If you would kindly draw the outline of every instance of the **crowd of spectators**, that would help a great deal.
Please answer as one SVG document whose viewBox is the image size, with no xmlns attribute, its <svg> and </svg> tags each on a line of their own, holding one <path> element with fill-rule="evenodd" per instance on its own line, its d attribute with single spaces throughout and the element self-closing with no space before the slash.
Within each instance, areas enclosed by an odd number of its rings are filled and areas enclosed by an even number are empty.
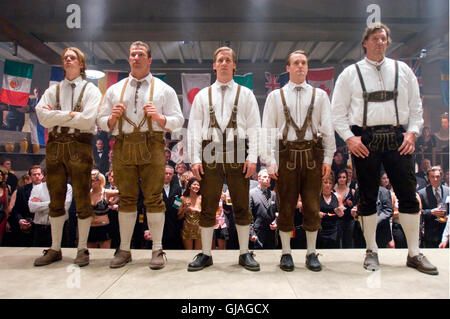
<svg viewBox="0 0 450 319">
<path fill-rule="evenodd" d="M 24 246 L 47 247 L 51 242 L 48 212 L 49 196 L 45 181 L 45 170 L 37 165 L 31 167 L 28 172 L 18 178 L 13 169 L 11 159 L 3 158 L 0 163 L 0 246 Z M 365 248 L 365 241 L 357 215 L 358 187 L 355 174 L 345 146 L 341 145 L 334 154 L 331 176 L 323 181 L 320 211 L 322 230 L 318 232 L 317 248 Z M 166 208 L 163 242 L 164 249 L 202 249 L 198 222 L 201 211 L 201 193 L 200 184 L 189 169 L 189 164 L 178 159 L 176 164 L 172 159 L 171 147 L 177 144 L 177 156 L 183 143 L 171 142 L 168 134 L 166 152 L 165 180 L 162 192 Z M 417 141 L 416 161 L 417 165 L 417 197 L 421 205 L 421 248 L 448 248 L 448 202 L 449 171 L 443 172 L 440 166 L 432 165 L 436 160 L 429 151 L 435 147 L 436 138 L 426 126 Z M 120 244 L 118 217 L 119 203 L 118 189 L 114 182 L 112 163 L 114 140 L 100 130 L 92 142 L 95 166 L 92 172 L 91 204 L 95 213 L 88 239 L 88 247 L 107 248 L 117 248 Z M 277 227 L 278 205 L 274 182 L 262 165 L 258 163 L 259 171 L 250 180 L 250 210 L 254 219 L 250 229 L 249 246 L 253 249 L 277 249 L 281 247 Z M 381 172 L 380 185 L 377 207 L 378 222 L 377 233 L 377 243 L 380 248 L 406 248 L 406 240 L 398 218 L 397 200 L 386 173 Z M 212 249 L 238 249 L 232 202 L 225 183 L 217 209 Z M 64 229 L 62 247 L 77 247 L 77 227 L 76 204 L 72 196 L 71 186 L 67 185 L 66 201 L 66 221 Z M 137 218 L 131 245 L 133 249 L 151 249 L 152 239 L 146 221 L 146 210 L 141 199 L 137 206 Z M 294 221 L 295 227 L 291 237 L 291 247 L 295 249 L 306 249 L 306 239 L 302 224 L 302 203 L 299 195 Z"/>
</svg>

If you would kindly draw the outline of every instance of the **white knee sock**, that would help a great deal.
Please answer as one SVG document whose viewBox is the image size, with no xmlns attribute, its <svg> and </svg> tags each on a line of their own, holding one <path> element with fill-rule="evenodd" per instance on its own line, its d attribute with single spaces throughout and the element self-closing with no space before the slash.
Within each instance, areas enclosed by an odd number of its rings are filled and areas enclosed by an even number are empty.
<svg viewBox="0 0 450 319">
<path fill-rule="evenodd" d="M 162 245 L 162 240 L 164 227 L 165 217 L 165 213 L 163 212 L 161 213 L 147 213 L 147 220 L 148 226 L 152 239 L 152 251 L 155 251 L 163 248 Z"/>
<path fill-rule="evenodd" d="M 399 221 L 402 226 L 403 231 L 404 231 L 407 242 L 409 256 L 412 257 L 417 255 L 420 253 L 419 244 L 419 234 L 420 216 L 418 213 L 414 214 L 402 213 L 399 212 Z"/>
<path fill-rule="evenodd" d="M 238 237 L 240 252 L 241 255 L 249 252 L 249 247 L 248 249 L 249 243 L 249 225 L 237 225 L 236 223 L 236 226 Z"/>
<path fill-rule="evenodd" d="M 282 247 L 282 254 L 291 254 L 291 245 L 290 247 L 291 232 L 279 231 Z"/>
<path fill-rule="evenodd" d="M 131 241 L 134 230 L 134 229 L 136 222 L 137 212 L 119 212 L 118 217 L 119 222 L 120 240 L 121 238 L 120 244 L 120 248 L 121 250 L 130 251 Z"/>
<path fill-rule="evenodd" d="M 306 255 L 309 255 L 316 252 L 316 243 L 318 231 L 312 231 L 314 232 L 309 231 L 305 231 L 306 235 L 307 250 Z"/>
<path fill-rule="evenodd" d="M 214 231 L 214 227 L 213 226 L 211 227 L 200 227 L 201 233 L 202 253 L 208 256 L 211 256 L 211 245 Z"/>
<path fill-rule="evenodd" d="M 82 219 L 78 218 L 78 250 L 87 248 L 87 243 L 89 232 L 93 218 L 94 217 L 87 217 L 89 218 Z"/>
<path fill-rule="evenodd" d="M 366 243 L 366 249 L 369 250 L 373 250 L 371 251 L 376 252 L 378 251 L 378 247 L 376 241 L 377 218 L 378 217 L 376 213 L 369 216 L 361 216 L 359 217 L 361 221 L 361 225 Z"/>
<path fill-rule="evenodd" d="M 61 248 L 62 234 L 63 236 L 63 229 L 65 221 L 65 215 L 61 215 L 63 216 L 53 217 L 49 217 L 51 228 L 52 243 L 51 248 L 53 250 L 59 251 Z"/>
</svg>

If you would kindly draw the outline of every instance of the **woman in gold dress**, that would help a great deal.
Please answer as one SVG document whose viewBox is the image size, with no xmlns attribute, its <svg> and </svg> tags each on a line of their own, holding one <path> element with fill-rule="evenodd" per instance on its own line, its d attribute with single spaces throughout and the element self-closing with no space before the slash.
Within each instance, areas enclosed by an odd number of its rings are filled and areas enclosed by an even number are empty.
<svg viewBox="0 0 450 319">
<path fill-rule="evenodd" d="M 182 203 L 178 210 L 178 219 L 184 219 L 181 235 L 185 249 L 190 250 L 198 250 L 202 249 L 199 221 L 201 209 L 201 205 L 200 184 L 198 178 L 191 178 L 187 184 L 186 189 L 181 197 Z"/>
</svg>

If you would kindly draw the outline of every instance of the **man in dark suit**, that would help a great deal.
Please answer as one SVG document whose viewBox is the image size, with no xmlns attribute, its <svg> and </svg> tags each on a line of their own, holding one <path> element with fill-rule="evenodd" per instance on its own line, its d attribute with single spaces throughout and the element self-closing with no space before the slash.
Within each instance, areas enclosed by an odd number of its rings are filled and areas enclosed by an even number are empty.
<svg viewBox="0 0 450 319">
<path fill-rule="evenodd" d="M 430 185 L 418 191 L 422 204 L 422 218 L 424 226 L 424 247 L 429 248 L 438 248 L 440 243 L 445 226 L 447 215 L 445 200 L 449 194 L 449 188 L 441 184 L 442 176 L 442 172 L 440 166 L 434 166 L 427 171 L 427 175 Z"/>
<path fill-rule="evenodd" d="M 162 242 L 164 249 L 183 249 L 181 237 L 181 233 L 182 221 L 178 220 L 177 214 L 178 210 L 174 205 L 175 199 L 181 197 L 182 188 L 176 183 L 171 182 L 175 172 L 174 168 L 170 165 L 166 165 L 165 170 L 165 176 L 164 185 L 162 190 L 163 198 L 165 205 L 166 209 L 165 214 L 165 218 Z"/>
<path fill-rule="evenodd" d="M 386 248 L 388 244 L 392 239 L 392 234 L 390 224 L 390 220 L 393 214 L 392 199 L 390 192 L 387 188 L 380 186 L 379 189 L 377 201 L 377 221 L 376 240 L 378 247 Z"/>
<path fill-rule="evenodd" d="M 418 174 L 417 172 L 416 175 L 417 187 L 417 191 L 427 186 L 429 182 L 427 175 L 428 170 L 431 168 L 431 161 L 427 158 L 423 158 L 421 161 Z"/>
<path fill-rule="evenodd" d="M 258 186 L 250 190 L 249 205 L 250 210 L 253 216 L 254 220 L 250 227 L 250 233 L 252 237 L 252 241 L 255 241 L 255 248 L 274 249 L 276 245 L 276 218 L 275 213 L 278 212 L 278 207 L 276 201 L 276 196 L 275 192 L 270 190 L 271 179 L 266 169 L 261 169 L 258 174 Z"/>
<path fill-rule="evenodd" d="M 8 220 L 11 227 L 11 231 L 17 233 L 18 246 L 24 246 L 31 247 L 33 244 L 33 223 L 34 213 L 31 213 L 28 206 L 28 202 L 33 186 L 41 183 L 44 176 L 40 166 L 35 165 L 30 168 L 29 172 L 32 182 L 17 189 L 16 201 Z"/>
<path fill-rule="evenodd" d="M 104 143 L 102 139 L 98 138 L 96 141 L 96 148 L 94 152 L 93 151 L 95 165 L 104 176 L 109 169 L 109 160 L 108 153 L 104 147 Z"/>
</svg>

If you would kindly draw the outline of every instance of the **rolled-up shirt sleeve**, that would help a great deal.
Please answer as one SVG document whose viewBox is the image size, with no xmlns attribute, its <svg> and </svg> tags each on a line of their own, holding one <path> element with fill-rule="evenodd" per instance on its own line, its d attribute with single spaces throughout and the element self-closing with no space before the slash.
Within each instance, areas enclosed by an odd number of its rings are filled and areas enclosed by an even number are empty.
<svg viewBox="0 0 450 319">
<path fill-rule="evenodd" d="M 415 75 L 412 70 L 408 67 L 406 67 L 407 72 L 408 76 L 408 95 L 409 117 L 407 132 L 412 132 L 419 135 L 422 129 L 423 125 L 423 114 L 422 101 L 420 95 L 420 91 L 417 79 Z"/>
<path fill-rule="evenodd" d="M 166 118 L 165 129 L 172 131 L 175 131 L 183 127 L 184 119 L 179 102 L 177 95 L 174 89 L 170 87 L 167 87 L 164 94 L 165 98 L 165 102 L 163 106 L 163 114 Z"/>
<path fill-rule="evenodd" d="M 325 91 L 321 90 L 317 90 L 319 94 L 320 102 L 320 116 L 321 114 L 320 123 L 318 129 L 323 139 L 324 157 L 323 163 L 331 165 L 332 163 L 334 153 L 336 149 L 336 145 L 334 132 L 334 128 L 331 116 L 331 109 L 330 102 L 328 96 Z"/>
<path fill-rule="evenodd" d="M 53 97 L 56 96 L 56 85 L 53 85 L 44 92 L 44 94 L 39 102 L 36 107 L 36 111 L 39 121 L 42 126 L 46 128 L 50 128 L 58 125 L 63 126 L 67 126 L 67 123 L 72 119 L 69 111 L 55 110 L 56 104 L 56 98 Z M 47 110 L 42 107 L 49 105 L 54 109 L 52 110 Z"/>
</svg>

